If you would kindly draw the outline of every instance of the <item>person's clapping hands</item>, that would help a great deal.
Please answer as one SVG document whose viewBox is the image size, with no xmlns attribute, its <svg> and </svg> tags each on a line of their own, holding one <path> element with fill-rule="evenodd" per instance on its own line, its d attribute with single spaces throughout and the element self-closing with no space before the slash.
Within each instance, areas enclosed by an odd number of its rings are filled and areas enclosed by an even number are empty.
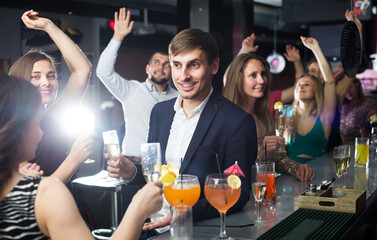
<svg viewBox="0 0 377 240">
<path fill-rule="evenodd" d="M 110 159 L 110 157 L 108 153 L 105 154 L 105 159 L 107 159 L 107 165 L 108 163 L 107 169 L 109 177 L 111 177 L 116 178 L 121 177 L 126 180 L 130 180 L 131 179 L 135 176 L 136 172 L 136 167 L 130 159 L 125 157 L 121 154 L 119 156 L 119 160 L 120 161 L 116 162 Z"/>
</svg>

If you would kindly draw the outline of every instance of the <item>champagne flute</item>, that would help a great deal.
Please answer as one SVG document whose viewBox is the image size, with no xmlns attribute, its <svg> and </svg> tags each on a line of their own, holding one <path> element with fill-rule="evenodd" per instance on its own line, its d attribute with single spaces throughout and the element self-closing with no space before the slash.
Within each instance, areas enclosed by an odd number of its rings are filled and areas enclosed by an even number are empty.
<svg viewBox="0 0 377 240">
<path fill-rule="evenodd" d="M 225 226 L 225 218 L 227 210 L 235 204 L 238 200 L 240 196 L 241 190 L 240 184 L 237 188 L 232 188 L 228 183 L 228 175 L 224 174 L 211 174 L 206 177 L 204 191 L 205 196 L 208 202 L 215 208 L 219 211 L 221 220 L 220 234 L 212 239 L 217 240 L 233 240 L 234 238 L 227 236 Z"/>
<path fill-rule="evenodd" d="M 253 166 L 253 170 L 254 176 L 253 174 L 252 191 L 255 199 L 257 203 L 257 219 L 258 220 L 254 221 L 254 225 L 261 226 L 267 224 L 264 220 L 261 219 L 260 213 L 260 209 L 261 203 L 265 195 L 267 187 L 267 183 L 268 179 L 267 174 L 268 176 L 267 168 L 265 167 L 258 167 L 254 165 Z"/>
<path fill-rule="evenodd" d="M 144 177 L 147 182 L 155 182 L 159 181 L 161 169 L 161 152 L 160 143 L 156 142 L 158 143 L 145 143 L 141 144 L 141 149 L 142 165 L 143 173 Z"/>
<path fill-rule="evenodd" d="M 345 167 L 343 173 L 343 188 L 346 188 L 346 176 L 351 163 L 351 147 L 348 145 L 341 145 L 342 148 L 344 148 L 345 157 L 346 157 Z"/>
<path fill-rule="evenodd" d="M 102 133 L 104 145 L 105 145 L 106 152 L 109 154 L 111 160 L 115 162 L 119 162 L 120 149 L 119 140 L 116 130 L 109 130 L 111 131 L 106 131 Z M 121 180 L 120 176 L 116 179 Z"/>
<path fill-rule="evenodd" d="M 277 136 L 284 137 L 284 133 L 286 128 L 286 112 L 284 107 L 283 106 L 275 110 L 275 133 Z M 280 147 L 276 150 L 279 152 L 284 152 L 284 150 L 282 146 L 278 146 Z"/>
<path fill-rule="evenodd" d="M 338 179 L 340 179 L 346 167 L 345 166 L 347 161 L 345 149 L 343 147 L 339 146 L 338 147 L 334 147 L 333 154 L 334 167 L 336 175 L 337 175 Z M 346 193 L 341 191 L 334 191 L 333 194 L 333 196 L 341 197 L 346 195 Z"/>
</svg>

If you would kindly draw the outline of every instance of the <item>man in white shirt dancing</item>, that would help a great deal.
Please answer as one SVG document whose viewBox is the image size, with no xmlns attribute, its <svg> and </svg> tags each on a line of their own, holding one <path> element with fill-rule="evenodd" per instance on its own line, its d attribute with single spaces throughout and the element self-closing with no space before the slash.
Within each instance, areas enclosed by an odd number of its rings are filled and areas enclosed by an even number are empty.
<svg viewBox="0 0 377 240">
<path fill-rule="evenodd" d="M 177 91 L 169 87 L 168 82 L 171 77 L 171 69 L 167 53 L 157 52 L 152 55 L 146 67 L 146 72 L 148 76 L 145 82 L 140 82 L 136 80 L 126 80 L 114 71 L 114 67 L 120 46 L 124 38 L 132 31 L 134 21 L 130 21 L 130 12 L 124 8 L 120 8 L 119 13 L 115 12 L 114 17 L 115 21 L 114 30 L 114 34 L 108 45 L 100 56 L 97 68 L 97 75 L 113 96 L 121 102 L 123 110 L 125 123 L 125 136 L 122 143 L 122 154 L 131 157 L 140 157 L 140 144 L 147 142 L 150 113 L 156 103 L 174 98 L 178 95 Z"/>
</svg>

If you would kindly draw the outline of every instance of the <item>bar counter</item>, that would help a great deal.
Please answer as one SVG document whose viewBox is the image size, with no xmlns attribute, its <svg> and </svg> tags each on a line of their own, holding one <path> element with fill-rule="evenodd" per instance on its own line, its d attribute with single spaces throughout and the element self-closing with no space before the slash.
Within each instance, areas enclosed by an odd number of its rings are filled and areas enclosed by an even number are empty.
<svg viewBox="0 0 377 240">
<path fill-rule="evenodd" d="M 334 177 L 338 180 L 334 181 L 335 187 L 340 187 L 341 182 L 336 178 L 332 156 L 332 151 L 314 160 L 309 163 L 315 171 L 315 178 L 310 182 L 301 182 L 297 181 L 295 177 L 288 175 L 282 175 L 276 178 L 276 204 L 268 206 L 261 206 L 261 216 L 263 220 L 267 221 L 267 225 L 259 227 L 253 226 L 253 222 L 256 218 L 257 206 L 254 202 L 254 198 L 252 194 L 250 200 L 242 211 L 227 215 L 226 220 L 226 228 L 228 236 L 234 237 L 236 239 L 256 239 L 275 225 L 283 220 L 293 212 L 298 209 L 298 195 L 306 190 L 310 183 L 314 183 L 318 185 L 324 180 L 329 180 Z M 357 215 L 350 225 L 342 235 L 341 239 L 353 239 L 363 233 L 362 231 L 366 224 L 374 220 L 376 211 L 377 199 L 376 187 L 377 189 L 377 170 L 375 162 L 371 161 L 369 168 L 365 169 L 353 168 L 354 161 L 352 157 L 351 166 L 346 177 L 346 182 L 347 188 L 354 189 L 362 189 L 367 191 L 367 199 L 365 208 L 361 213 Z M 220 228 L 220 218 L 215 218 L 198 222 L 194 222 L 194 240 L 207 240 L 214 236 L 219 234 Z M 169 231 L 154 237 L 153 239 L 169 239 L 170 235 Z"/>
</svg>

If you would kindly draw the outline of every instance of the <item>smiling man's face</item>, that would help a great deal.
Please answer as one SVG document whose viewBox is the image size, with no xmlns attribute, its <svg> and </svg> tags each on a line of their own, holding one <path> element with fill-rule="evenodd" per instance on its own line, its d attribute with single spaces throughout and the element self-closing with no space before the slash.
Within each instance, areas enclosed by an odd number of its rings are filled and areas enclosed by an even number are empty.
<svg viewBox="0 0 377 240">
<path fill-rule="evenodd" d="M 211 88 L 212 76 L 217 73 L 219 64 L 218 58 L 213 61 L 213 63 L 208 63 L 207 56 L 201 49 L 196 49 L 188 52 L 180 53 L 171 57 L 172 72 L 172 76 L 174 83 L 178 90 L 182 99 L 188 99 L 192 100 L 203 101 L 208 95 Z"/>
</svg>

